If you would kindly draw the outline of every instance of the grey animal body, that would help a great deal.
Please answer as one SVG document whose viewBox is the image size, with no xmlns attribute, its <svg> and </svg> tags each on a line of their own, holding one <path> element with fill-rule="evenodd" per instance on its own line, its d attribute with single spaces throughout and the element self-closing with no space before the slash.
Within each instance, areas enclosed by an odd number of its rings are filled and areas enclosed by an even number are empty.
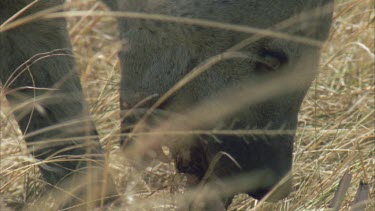
<svg viewBox="0 0 375 211">
<path fill-rule="evenodd" d="M 293 139 L 297 121 L 297 114 L 304 96 L 317 71 L 321 44 L 326 40 L 330 28 L 333 0 L 141 0 L 103 0 L 112 11 L 139 12 L 212 21 L 204 24 L 118 17 L 120 39 L 125 43 L 119 54 L 122 73 L 120 95 L 121 109 L 126 113 L 132 109 L 141 116 L 157 101 L 156 97 L 139 104 L 144 99 L 153 96 L 162 96 L 195 68 L 213 57 L 221 54 L 228 57 L 217 62 L 180 88 L 158 106 L 154 113 L 170 113 L 184 116 L 206 102 L 217 102 L 211 104 L 211 112 L 221 118 L 212 117 L 203 125 L 198 123 L 199 117 L 189 129 L 254 130 L 265 131 L 263 134 L 242 134 L 196 135 L 188 138 L 185 144 L 170 144 L 171 152 L 178 171 L 195 176 L 197 183 L 203 180 L 218 191 L 227 190 L 221 197 L 227 206 L 236 193 L 245 192 L 258 199 L 263 198 L 292 168 Z M 0 33 L 0 78 L 4 89 L 18 91 L 6 93 L 12 106 L 27 102 L 32 106 L 32 99 L 39 99 L 38 104 L 44 109 L 15 110 L 21 130 L 27 135 L 54 125 L 60 126 L 27 137 L 25 141 L 36 146 L 33 153 L 37 159 L 45 160 L 53 156 L 84 156 L 86 151 L 82 141 L 88 135 L 97 135 L 95 127 L 89 119 L 75 67 L 74 58 L 70 56 L 71 47 L 64 19 L 45 20 L 41 19 Z M 73 161 L 53 163 L 41 167 L 45 181 L 56 184 L 76 169 L 84 167 L 88 163 Z M 33 1 L 27 0 L 1 0 L 0 5 L 0 24 Z M 26 11 L 21 17 L 61 4 L 63 1 L 39 1 Z M 290 191 L 291 183 L 288 179 L 273 196 L 273 201 L 285 197 Z M 131 131 L 130 126 L 137 123 L 138 117 L 132 115 L 123 118 L 123 132 Z M 259 175 L 263 180 L 250 187 L 249 177 Z M 239 188 L 229 188 L 231 179 L 242 181 Z M 136 145 L 138 141 L 126 139 L 124 149 Z M 244 27 L 225 28 L 212 22 L 231 24 Z M 90 147 L 98 155 L 103 151 L 97 143 Z M 62 139 L 66 141 L 44 144 L 43 140 Z M 260 34 L 249 33 L 254 29 L 261 29 Z M 267 33 L 266 29 L 277 31 L 274 35 Z M 282 131 L 272 135 L 267 131 Z M 84 124 L 84 129 L 76 126 Z M 237 45 L 235 50 L 227 51 Z M 246 44 L 238 47 L 241 42 Z M 230 109 L 224 112 L 222 108 Z"/>
</svg>

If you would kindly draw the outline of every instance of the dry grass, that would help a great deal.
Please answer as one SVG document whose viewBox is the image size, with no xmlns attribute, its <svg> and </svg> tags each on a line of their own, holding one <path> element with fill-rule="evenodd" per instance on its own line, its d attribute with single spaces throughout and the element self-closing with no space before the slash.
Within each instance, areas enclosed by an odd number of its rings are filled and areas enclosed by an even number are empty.
<svg viewBox="0 0 375 211">
<path fill-rule="evenodd" d="M 294 165 L 294 191 L 288 198 L 274 204 L 263 203 L 259 206 L 256 201 L 244 195 L 237 196 L 230 208 L 234 210 L 326 210 L 334 195 L 339 181 L 345 172 L 350 172 L 353 178 L 342 207 L 343 211 L 349 209 L 360 181 L 368 182 L 370 189 L 370 201 L 368 210 L 374 210 L 375 182 L 375 102 L 374 29 L 375 13 L 373 9 L 374 0 L 337 0 L 332 31 L 330 38 L 323 50 L 320 73 L 305 99 L 299 118 L 299 127 L 295 142 Z M 111 167 L 123 199 L 123 203 L 130 211 L 136 208 L 147 210 L 151 207 L 157 210 L 171 210 L 183 189 L 184 178 L 176 173 L 172 164 L 156 164 L 141 175 L 116 154 L 118 150 L 116 133 L 120 130 L 118 95 L 120 77 L 117 53 L 120 44 L 116 37 L 116 23 L 112 17 L 89 17 L 69 18 L 69 28 L 83 86 L 103 144 L 111 151 Z M 39 176 L 36 168 L 31 168 L 26 175 L 22 175 L 18 167 L 27 166 L 36 162 L 26 151 L 22 138 L 12 116 L 8 114 L 2 97 L 1 123 L 0 174 L 0 190 L 7 202 L 23 200 L 31 193 L 40 190 L 41 183 L 35 182 Z M 105 10 L 103 5 L 93 0 L 89 0 L 78 6 L 71 7 L 77 10 Z"/>
</svg>

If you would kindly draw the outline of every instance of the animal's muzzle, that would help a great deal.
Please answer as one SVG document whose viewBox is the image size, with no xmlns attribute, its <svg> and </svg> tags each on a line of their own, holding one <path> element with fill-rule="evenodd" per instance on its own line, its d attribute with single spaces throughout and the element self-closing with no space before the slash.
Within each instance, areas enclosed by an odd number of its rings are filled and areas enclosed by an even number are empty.
<svg viewBox="0 0 375 211">
<path fill-rule="evenodd" d="M 188 118 L 177 114 L 161 110 L 157 110 L 150 112 L 146 109 L 125 110 L 123 122 L 123 132 L 126 133 L 125 139 L 125 147 L 132 146 L 132 143 L 137 143 L 139 149 L 146 149 L 140 152 L 132 149 L 129 153 L 135 152 L 139 157 L 148 153 L 144 151 L 151 151 L 152 157 L 163 161 L 165 155 L 161 149 L 161 145 L 168 146 L 172 159 L 176 162 L 176 167 L 179 172 L 195 176 L 198 182 L 205 178 L 212 181 L 218 179 L 224 181 L 224 186 L 229 192 L 224 194 L 228 196 L 241 192 L 245 192 L 257 199 L 261 199 L 271 192 L 270 197 L 267 197 L 267 201 L 276 201 L 285 197 L 289 194 L 291 187 L 291 178 L 286 178 L 286 176 L 291 169 L 292 162 L 293 140 L 294 134 L 268 134 L 265 130 L 265 134 L 245 135 L 236 135 L 234 130 L 233 134 L 221 135 L 202 134 L 190 133 L 190 131 L 194 131 L 193 123 L 189 122 Z M 233 181 L 243 181 L 235 185 L 231 185 Z M 248 178 L 247 175 L 253 175 Z M 260 172 L 260 176 L 256 174 Z"/>
</svg>

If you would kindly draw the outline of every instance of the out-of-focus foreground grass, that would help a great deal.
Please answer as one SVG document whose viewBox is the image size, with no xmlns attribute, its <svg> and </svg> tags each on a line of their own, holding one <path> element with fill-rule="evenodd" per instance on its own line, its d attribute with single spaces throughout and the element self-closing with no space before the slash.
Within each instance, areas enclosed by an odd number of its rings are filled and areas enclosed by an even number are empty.
<svg viewBox="0 0 375 211">
<path fill-rule="evenodd" d="M 262 203 L 262 204 L 244 195 L 237 196 L 229 209 L 235 210 L 316 210 L 327 209 L 337 188 L 339 181 L 345 172 L 349 172 L 353 178 L 342 207 L 343 210 L 349 210 L 360 180 L 370 185 L 370 194 L 369 210 L 374 210 L 375 182 L 375 102 L 374 29 L 375 23 L 374 0 L 336 0 L 334 20 L 329 40 L 324 47 L 321 59 L 320 73 L 307 94 L 299 116 L 299 126 L 295 142 L 293 174 L 294 178 L 293 193 L 286 199 L 274 204 Z M 120 125 L 118 95 L 120 76 L 117 52 L 121 43 L 117 40 L 116 23 L 113 17 L 88 17 L 69 18 L 69 28 L 83 87 L 98 129 L 102 143 L 111 152 L 111 168 L 120 191 L 123 195 L 124 210 L 131 210 L 136 208 L 150 208 L 171 210 L 176 196 L 180 195 L 185 179 L 176 173 L 172 164 L 158 164 L 147 169 L 145 174 L 136 171 L 116 154 L 118 150 L 117 142 Z M 0 194 L 5 202 L 23 201 L 28 195 L 38 193 L 43 186 L 37 168 L 33 167 L 36 161 L 28 154 L 24 143 L 13 117 L 8 112 L 5 100 L 1 95 L 2 105 L 0 123 L 1 136 L 0 153 Z M 93 0 L 71 6 L 73 10 L 106 10 L 102 4 Z M 4 205 L 0 205 L 0 210 L 5 209 Z M 20 167 L 31 167 L 24 169 Z"/>
</svg>

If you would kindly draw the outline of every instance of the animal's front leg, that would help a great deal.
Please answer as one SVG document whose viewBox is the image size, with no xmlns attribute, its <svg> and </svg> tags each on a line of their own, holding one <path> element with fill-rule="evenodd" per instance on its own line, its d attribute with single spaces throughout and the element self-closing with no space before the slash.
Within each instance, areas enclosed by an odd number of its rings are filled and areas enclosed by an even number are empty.
<svg viewBox="0 0 375 211">
<path fill-rule="evenodd" d="M 62 184 L 66 184 L 76 176 L 88 175 L 92 176 L 91 181 L 85 180 L 85 186 L 81 181 L 75 180 L 75 188 L 79 185 L 88 190 L 98 189 L 102 180 L 103 154 L 98 139 L 96 130 L 88 114 L 87 106 L 84 100 L 79 79 L 76 68 L 65 20 L 61 19 L 37 19 L 14 28 L 7 28 L 12 22 L 47 9 L 61 5 L 64 1 L 40 1 L 36 3 L 30 0 L 20 1 L 1 1 L 0 6 L 0 24 L 2 24 L 0 35 L 0 77 L 2 84 L 2 88 L 14 111 L 16 118 L 23 133 L 31 153 L 38 159 L 42 161 L 40 168 L 49 187 L 60 186 L 55 190 L 64 189 Z M 25 9 L 17 18 L 10 20 L 14 15 Z M 89 193 L 98 198 L 100 194 Z M 111 180 L 108 185 L 113 187 Z M 96 172 L 91 175 L 86 173 L 92 172 Z M 79 190 L 80 195 L 83 190 Z"/>
</svg>

